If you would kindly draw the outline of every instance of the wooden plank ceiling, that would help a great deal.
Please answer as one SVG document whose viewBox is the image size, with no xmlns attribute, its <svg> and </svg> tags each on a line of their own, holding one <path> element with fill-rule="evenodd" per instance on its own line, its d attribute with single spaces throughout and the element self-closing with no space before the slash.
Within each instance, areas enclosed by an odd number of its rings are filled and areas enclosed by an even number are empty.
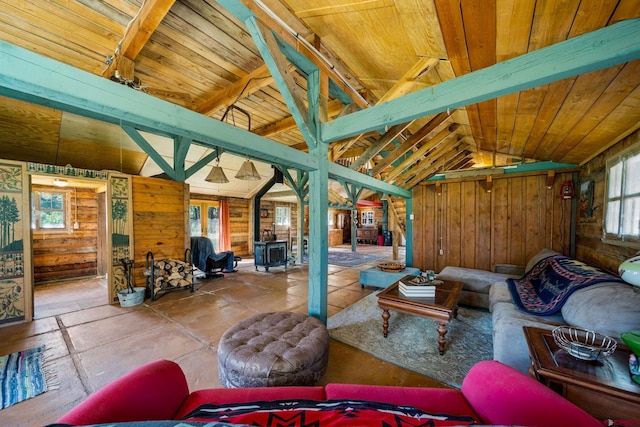
<svg viewBox="0 0 640 427">
<path fill-rule="evenodd" d="M 242 0 L 266 26 L 324 67 L 354 100 L 351 106 L 330 98 L 326 112 L 329 119 L 410 93 L 626 19 L 640 17 L 638 0 L 564 1 L 508 0 L 261 0 Z M 252 132 L 304 151 L 308 148 L 244 25 L 214 0 L 31 0 L 29 2 L 0 2 L 0 39 L 97 75 L 112 79 L 219 120 L 232 103 L 250 113 Z M 331 143 L 329 154 L 331 160 L 371 174 L 408 189 L 434 174 L 448 170 L 535 160 L 582 164 L 638 128 L 640 121 L 640 60 L 395 126 L 377 132 Z M 0 158 L 139 173 L 148 156 L 120 131 L 110 131 L 72 115 L 2 97 L 0 105 Z M 235 114 L 225 120 L 245 130 L 250 126 L 245 115 Z M 299 73 L 292 73 L 302 91 L 307 83 Z M 311 45 L 323 56 L 308 55 Z"/>
</svg>

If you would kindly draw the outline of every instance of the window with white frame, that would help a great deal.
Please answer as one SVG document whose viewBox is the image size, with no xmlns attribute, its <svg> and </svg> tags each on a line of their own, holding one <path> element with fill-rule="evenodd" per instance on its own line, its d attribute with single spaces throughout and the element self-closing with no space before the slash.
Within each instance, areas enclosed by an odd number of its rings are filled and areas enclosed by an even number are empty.
<svg viewBox="0 0 640 427">
<path fill-rule="evenodd" d="M 607 160 L 606 203 L 604 231 L 606 240 L 610 243 L 626 243 L 632 246 L 640 246 L 640 144 L 636 144 L 629 149 Z"/>
<path fill-rule="evenodd" d="M 279 226 L 290 226 L 290 211 L 289 207 L 276 207 L 275 212 L 276 225 Z"/>
<path fill-rule="evenodd" d="M 66 231 L 70 230 L 70 202 L 68 192 L 60 191 L 33 191 L 32 207 L 33 211 L 32 220 L 32 229 L 44 231 Z"/>
<path fill-rule="evenodd" d="M 363 211 L 361 214 L 361 224 L 364 225 L 373 225 L 374 223 L 374 212 L 372 211 Z"/>
</svg>

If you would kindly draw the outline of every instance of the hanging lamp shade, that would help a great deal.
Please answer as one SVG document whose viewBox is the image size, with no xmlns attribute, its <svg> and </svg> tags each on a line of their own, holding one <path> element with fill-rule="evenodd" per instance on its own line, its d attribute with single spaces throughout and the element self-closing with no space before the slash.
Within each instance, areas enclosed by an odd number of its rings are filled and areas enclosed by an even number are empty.
<svg viewBox="0 0 640 427">
<path fill-rule="evenodd" d="M 243 163 L 238 172 L 235 176 L 235 178 L 243 180 L 258 180 L 262 179 L 260 175 L 256 169 L 255 166 L 251 160 L 247 159 Z"/>
<path fill-rule="evenodd" d="M 211 170 L 205 179 L 205 181 L 213 183 L 228 183 L 229 181 L 225 174 L 223 170 L 219 165 L 220 158 L 219 157 L 220 153 L 220 149 L 216 146 L 216 161 L 215 166 L 213 166 Z"/>
<path fill-rule="evenodd" d="M 214 166 L 213 166 L 211 170 L 205 179 L 205 181 L 212 183 L 228 183 L 229 181 L 224 172 L 221 166 L 216 165 Z"/>
</svg>

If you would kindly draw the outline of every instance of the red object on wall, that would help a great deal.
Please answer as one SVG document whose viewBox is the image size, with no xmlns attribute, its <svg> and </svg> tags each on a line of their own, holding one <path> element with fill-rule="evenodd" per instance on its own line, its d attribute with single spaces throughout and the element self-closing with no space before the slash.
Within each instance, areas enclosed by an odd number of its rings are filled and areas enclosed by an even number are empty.
<svg viewBox="0 0 640 427">
<path fill-rule="evenodd" d="M 381 207 L 382 203 L 377 201 L 361 200 L 360 200 L 356 202 L 356 208 L 373 207 Z"/>
<path fill-rule="evenodd" d="M 571 199 L 573 198 L 575 194 L 575 190 L 574 186 L 573 181 L 566 181 L 562 184 L 560 197 L 563 199 Z"/>
</svg>

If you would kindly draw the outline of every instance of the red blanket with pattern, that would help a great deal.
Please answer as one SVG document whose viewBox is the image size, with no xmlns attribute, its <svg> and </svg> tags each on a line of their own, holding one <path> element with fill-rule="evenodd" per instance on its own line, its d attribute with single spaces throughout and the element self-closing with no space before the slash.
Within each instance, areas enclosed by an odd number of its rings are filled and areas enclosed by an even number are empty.
<svg viewBox="0 0 640 427">
<path fill-rule="evenodd" d="M 261 401 L 216 405 L 209 404 L 201 406 L 186 416 L 183 420 L 192 421 L 225 422 L 264 427 L 309 427 L 354 426 L 409 427 L 426 426 L 424 427 L 474 425 L 475 421 L 471 417 L 432 413 L 428 413 L 413 407 L 366 401 L 344 400 L 313 401 L 309 400 L 281 400 L 279 401 Z"/>
</svg>

